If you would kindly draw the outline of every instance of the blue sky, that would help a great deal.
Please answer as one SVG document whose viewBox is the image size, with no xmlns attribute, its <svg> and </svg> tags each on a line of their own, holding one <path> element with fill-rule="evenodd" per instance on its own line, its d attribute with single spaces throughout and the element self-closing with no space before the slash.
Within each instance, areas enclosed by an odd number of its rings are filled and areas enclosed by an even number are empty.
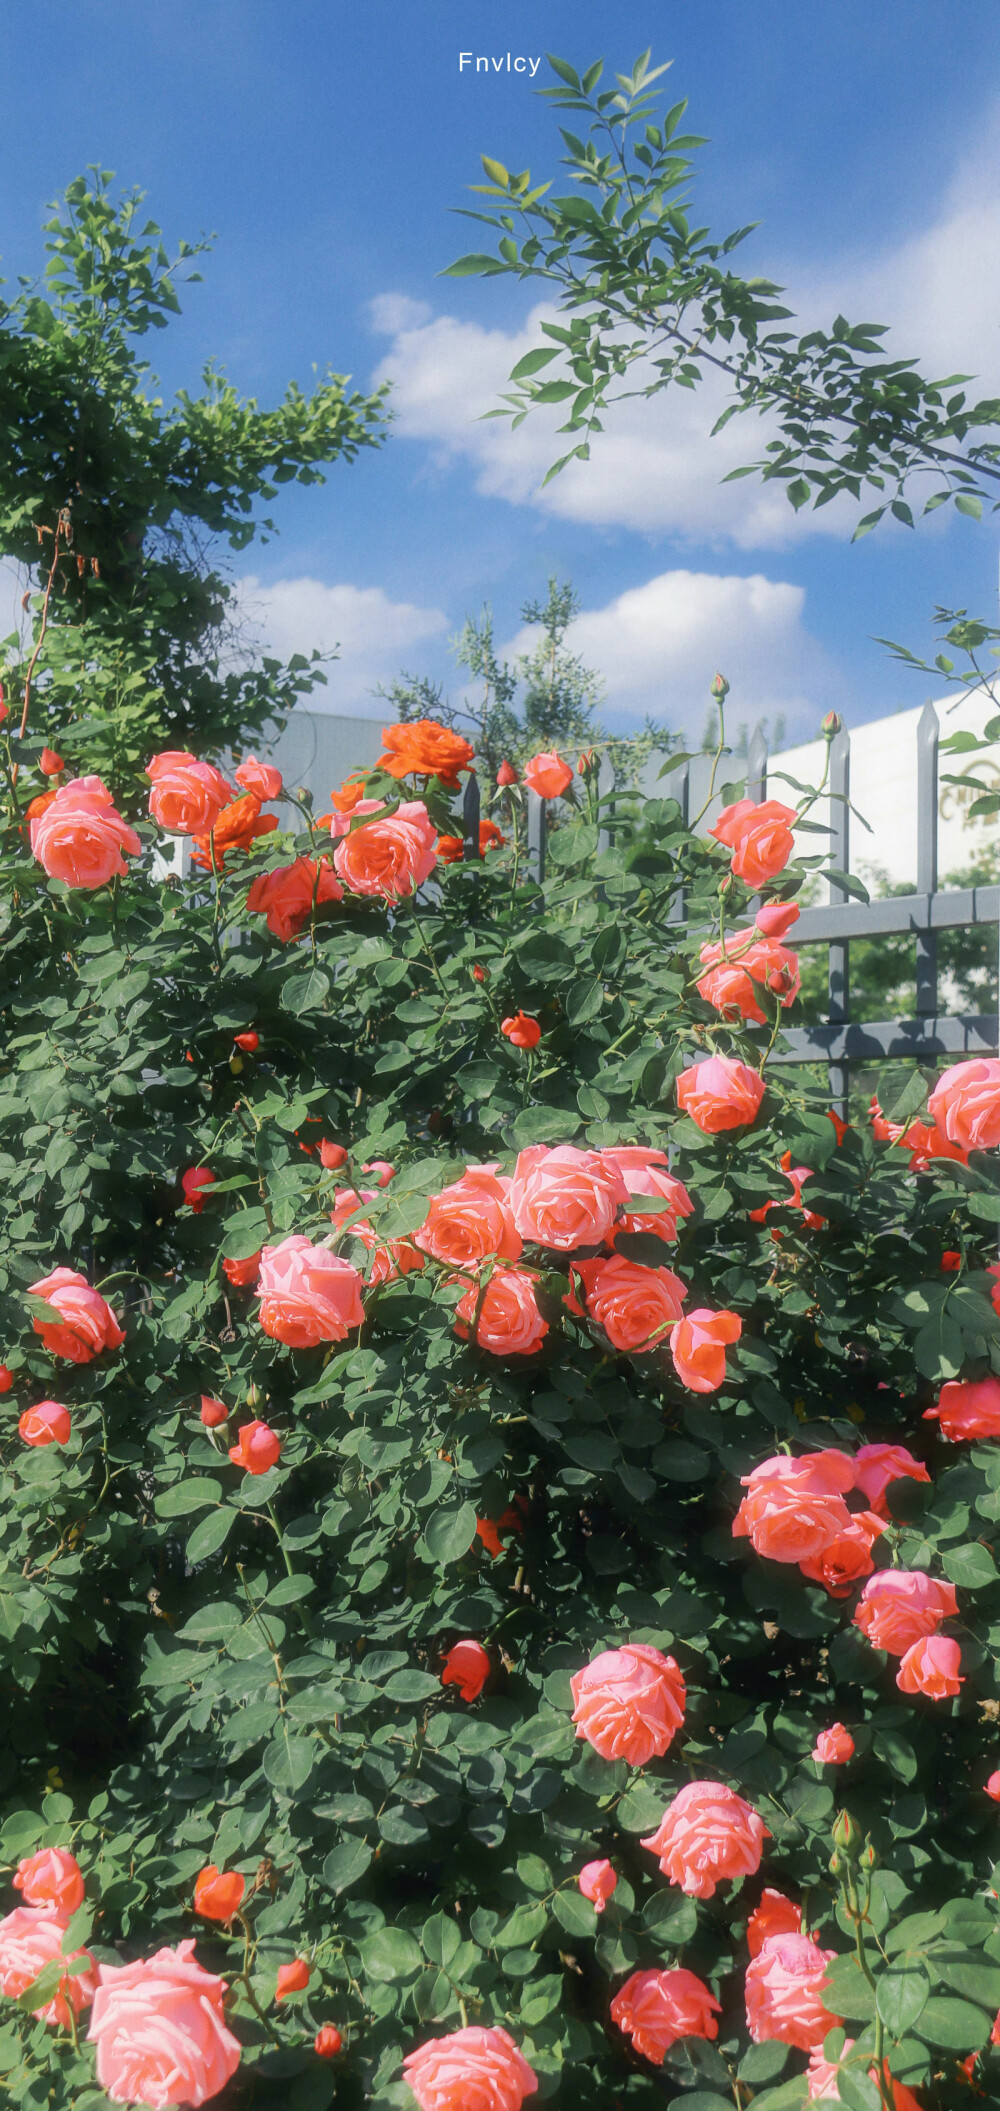
<svg viewBox="0 0 1000 2111">
<path fill-rule="evenodd" d="M 324 701 L 329 709 L 378 711 L 369 691 L 399 668 L 445 674 L 450 634 L 489 598 L 502 640 L 519 632 L 519 608 L 553 573 L 574 578 L 584 608 L 577 643 L 606 676 L 609 715 L 624 724 L 646 709 L 697 734 L 716 664 L 733 679 L 737 716 L 780 711 L 803 733 L 833 703 L 854 723 L 923 697 L 870 640 L 878 632 L 924 648 L 935 601 L 991 612 L 997 591 L 996 525 L 942 519 L 915 535 L 881 532 L 852 547 L 848 527 L 798 525 L 751 481 L 718 489 L 728 458 L 668 404 L 623 427 L 575 484 L 537 496 L 548 448 L 541 432 L 517 446 L 474 417 L 525 345 L 532 298 L 505 283 L 444 281 L 436 274 L 470 241 L 449 210 L 464 202 L 482 151 L 549 175 L 558 155 L 554 118 L 523 75 L 459 73 L 459 51 L 629 63 L 646 44 L 670 60 L 669 99 L 689 95 L 691 128 L 708 135 L 697 187 L 699 217 L 720 231 L 752 218 L 764 224 L 743 253 L 746 268 L 782 277 L 811 319 L 829 320 L 836 309 L 897 324 L 897 352 L 921 355 L 927 368 L 997 373 L 1000 312 L 997 224 L 998 41 L 994 0 L 757 0 L 757 5 L 515 0 L 439 0 L 424 9 L 400 0 L 146 0 L 131 9 L 118 0 L 7 0 L 0 23 L 5 119 L 0 145 L 0 244 L 6 276 L 37 269 L 44 205 L 75 172 L 96 160 L 141 186 L 169 237 L 214 229 L 219 240 L 179 324 L 154 345 L 165 389 L 194 385 L 204 360 L 217 358 L 240 389 L 266 402 L 327 364 L 367 384 L 378 370 L 394 376 L 397 421 L 384 451 L 332 474 L 325 489 L 282 494 L 279 541 L 244 558 L 249 600 L 270 638 L 284 647 L 342 644 Z M 744 459 L 755 451 L 750 427 L 738 436 Z"/>
</svg>

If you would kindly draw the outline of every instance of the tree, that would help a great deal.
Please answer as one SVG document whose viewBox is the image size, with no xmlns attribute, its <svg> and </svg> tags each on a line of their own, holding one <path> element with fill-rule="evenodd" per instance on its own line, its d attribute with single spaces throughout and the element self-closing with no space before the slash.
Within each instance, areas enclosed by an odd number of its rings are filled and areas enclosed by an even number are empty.
<svg viewBox="0 0 1000 2111">
<path fill-rule="evenodd" d="M 482 156 L 487 183 L 472 186 L 493 204 L 463 214 L 497 235 L 496 252 L 466 254 L 449 267 L 450 276 L 507 276 L 544 285 L 568 320 L 540 325 L 544 343 L 524 354 L 510 377 L 515 386 L 494 416 L 509 416 L 515 426 L 537 408 L 564 405 L 571 444 L 549 471 L 550 478 L 573 460 L 586 460 L 609 407 L 623 395 L 653 396 L 672 387 L 697 388 L 710 374 L 719 377 L 728 398 L 713 431 L 746 412 L 769 416 L 779 430 L 758 461 L 729 473 L 782 481 L 794 509 L 874 492 L 878 501 L 854 531 L 864 535 L 887 514 L 913 526 L 908 492 L 923 480 L 932 485 L 923 513 L 948 503 L 979 518 L 983 502 L 1000 505 L 1000 445 L 988 436 L 1000 423 L 1000 400 L 968 400 L 965 374 L 924 381 L 913 359 L 885 360 L 881 355 L 885 326 L 836 318 L 829 331 L 814 329 L 800 336 L 776 326 L 792 319 L 780 286 L 764 278 L 740 279 L 726 261 L 753 230 L 745 225 L 721 240 L 689 223 L 690 156 L 705 140 L 679 131 L 688 106 L 681 100 L 655 122 L 657 97 L 649 92 L 668 67 L 650 68 L 648 50 L 614 87 L 598 91 L 604 64 L 599 59 L 581 75 L 564 59 L 549 57 L 558 85 L 539 91 L 559 112 L 589 119 L 585 139 L 561 127 L 572 190 L 553 197 L 551 181 L 533 182 L 528 169 L 514 175 L 493 156 Z"/>
</svg>

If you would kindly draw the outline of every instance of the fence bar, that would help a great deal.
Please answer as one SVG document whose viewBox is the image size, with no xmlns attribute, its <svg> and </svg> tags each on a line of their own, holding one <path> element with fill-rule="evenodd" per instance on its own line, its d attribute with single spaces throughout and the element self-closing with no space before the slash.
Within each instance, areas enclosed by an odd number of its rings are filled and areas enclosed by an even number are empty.
<svg viewBox="0 0 1000 2111">
<path fill-rule="evenodd" d="M 933 706 L 929 701 L 922 711 L 917 730 L 917 891 L 931 896 L 937 889 L 938 785 L 938 719 Z M 932 1017 L 937 1011 L 937 941 L 935 933 L 929 930 L 918 933 L 916 944 L 916 1011 L 918 1017 Z"/>
<path fill-rule="evenodd" d="M 766 797 L 766 786 L 768 755 L 768 743 L 763 725 L 758 722 L 750 741 L 748 752 L 745 797 L 757 803 L 763 802 Z"/>
<path fill-rule="evenodd" d="M 614 791 L 616 782 L 615 771 L 609 758 L 606 754 L 601 757 L 597 781 L 597 791 L 599 807 L 603 806 L 604 802 L 610 799 Z M 598 855 L 603 854 L 610 846 L 610 836 L 606 827 L 602 825 L 599 829 L 598 840 Z"/>
<path fill-rule="evenodd" d="M 463 861 L 478 860 L 480 856 L 479 842 L 481 803 L 478 778 L 474 770 L 469 775 L 463 798 Z"/>
<path fill-rule="evenodd" d="M 849 831 L 850 735 L 843 726 L 833 740 L 830 753 L 830 852 L 832 865 L 845 873 L 849 871 L 850 841 Z M 831 1025 L 845 1025 L 849 1018 L 849 945 L 845 940 L 830 943 L 828 959 L 828 1018 Z M 828 1064 L 829 1089 L 835 1111 L 846 1121 L 849 1113 L 849 1065 L 845 1056 Z M 830 905 L 844 902 L 849 898 L 843 888 L 830 882 Z"/>
<path fill-rule="evenodd" d="M 530 788 L 527 795 L 527 828 L 529 861 L 533 876 L 539 884 L 545 879 L 545 869 L 547 829 L 546 816 L 546 802 Z"/>
<path fill-rule="evenodd" d="M 684 763 L 671 773 L 664 786 L 665 795 L 674 798 L 680 807 L 684 828 L 688 827 L 690 798 L 690 772 L 688 763 Z M 666 921 L 672 925 L 684 923 L 687 915 L 686 899 L 682 890 L 678 890 L 672 898 Z"/>
</svg>

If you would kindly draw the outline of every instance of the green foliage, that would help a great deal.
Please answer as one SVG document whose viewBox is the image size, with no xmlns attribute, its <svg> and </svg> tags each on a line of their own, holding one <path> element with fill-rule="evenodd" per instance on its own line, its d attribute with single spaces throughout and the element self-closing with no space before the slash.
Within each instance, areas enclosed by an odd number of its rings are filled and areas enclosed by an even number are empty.
<svg viewBox="0 0 1000 2111">
<path fill-rule="evenodd" d="M 932 484 L 922 512 L 950 503 L 973 518 L 998 501 L 1000 446 L 988 436 L 1000 423 L 1000 400 L 969 400 L 961 374 L 925 381 L 912 360 L 883 357 L 884 326 L 837 316 L 830 328 L 795 337 L 781 287 L 765 278 L 741 278 L 727 261 L 754 228 L 745 225 L 721 240 L 691 221 L 692 154 L 706 141 L 680 131 L 688 106 L 683 100 L 661 115 L 651 88 L 668 67 L 650 68 L 648 51 L 610 87 L 599 89 L 604 62 L 596 62 L 581 79 L 570 63 L 549 56 L 557 84 L 540 92 L 560 115 L 585 120 L 585 137 L 560 126 L 571 188 L 562 195 L 483 156 L 488 183 L 474 185 L 489 207 L 463 213 L 498 238 L 495 251 L 467 254 L 450 267 L 450 274 L 540 280 L 566 319 L 540 325 L 544 342 L 521 358 L 510 377 L 514 386 L 493 413 L 518 425 L 535 409 L 559 406 L 570 445 L 548 472 L 549 479 L 574 460 L 587 460 L 611 405 L 623 395 L 651 396 L 670 387 L 693 389 L 718 376 L 727 398 L 714 432 L 742 413 L 768 414 L 780 429 L 759 460 L 729 473 L 782 481 L 791 506 L 823 505 L 840 495 L 876 497 L 855 533 L 868 533 L 886 514 L 913 527 L 909 494 L 918 480 Z"/>
</svg>

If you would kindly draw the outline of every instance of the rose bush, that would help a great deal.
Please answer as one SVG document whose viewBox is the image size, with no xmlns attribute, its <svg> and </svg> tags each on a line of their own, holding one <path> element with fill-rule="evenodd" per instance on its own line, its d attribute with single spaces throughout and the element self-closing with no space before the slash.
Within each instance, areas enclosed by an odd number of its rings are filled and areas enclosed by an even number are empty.
<svg viewBox="0 0 1000 2111">
<path fill-rule="evenodd" d="M 755 920 L 754 885 L 787 910 L 810 866 L 791 862 L 789 808 L 753 815 L 735 782 L 722 840 L 686 828 L 672 798 L 598 797 L 596 769 L 544 794 L 556 816 L 543 883 L 526 860 L 525 790 L 507 779 L 491 803 L 506 841 L 482 860 L 440 861 L 469 761 L 424 724 L 328 818 L 241 839 L 181 880 L 164 829 L 212 830 L 230 786 L 183 713 L 107 767 L 108 724 L 54 669 L 81 664 L 92 619 L 77 609 L 37 694 L 36 748 L 3 730 L 6 948 L 2 965 L 0 1335 L 3 1370 L 0 1654 L 9 1732 L 1 1750 L 1 2087 L 15 2106 L 217 2102 L 223 2111 L 317 2111 L 369 2101 L 396 2111 L 514 2111 L 527 2099 L 640 2106 L 693 2090 L 692 2111 L 801 2106 L 815 2051 L 855 2111 L 918 2096 L 939 2111 L 997 2094 L 1000 1962 L 995 1773 L 1000 1655 L 1000 1330 L 991 1272 L 999 1192 L 990 1073 L 979 1062 L 909 1084 L 881 1136 L 862 1115 L 844 1126 L 812 1079 L 775 1064 L 788 990 L 753 978 L 762 1024 L 721 1013 L 698 989 L 702 947 Z M 83 776 L 100 768 L 138 851 L 95 886 L 89 808 L 68 819 L 57 874 L 35 852 L 26 805 L 42 728 Z M 230 745 L 257 735 L 242 686 L 206 688 Z M 786 1155 L 811 1206 L 772 1211 Z M 503 1034 L 519 1013 L 541 1027 L 534 1047 Z M 926 1112 L 924 1146 L 901 1140 Z"/>
</svg>

